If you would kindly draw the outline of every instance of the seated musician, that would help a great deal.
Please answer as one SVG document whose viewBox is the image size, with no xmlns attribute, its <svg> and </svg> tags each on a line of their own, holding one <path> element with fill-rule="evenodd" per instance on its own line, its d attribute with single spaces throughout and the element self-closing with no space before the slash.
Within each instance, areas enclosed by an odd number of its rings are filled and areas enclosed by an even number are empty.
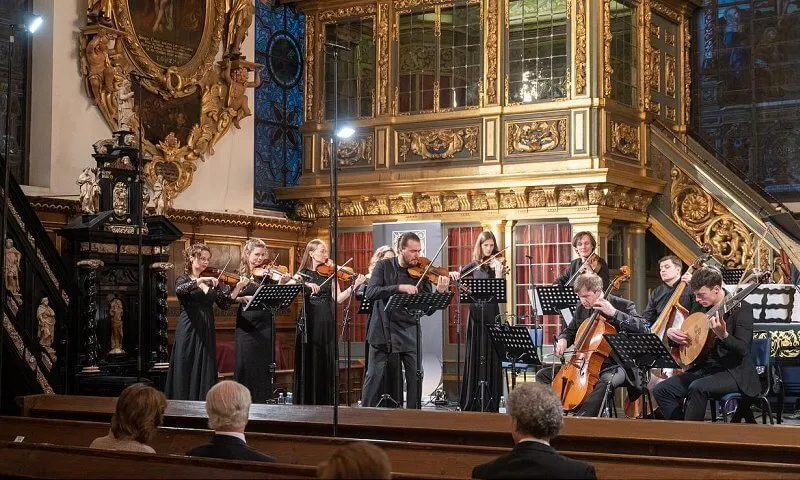
<svg viewBox="0 0 800 480">
<path fill-rule="evenodd" d="M 578 258 L 572 260 L 566 270 L 555 280 L 554 284 L 570 286 L 574 283 L 574 278 L 579 270 L 583 270 L 581 273 L 593 272 L 600 276 L 604 288 L 608 287 L 610 279 L 609 268 L 605 260 L 596 254 L 592 260 L 586 261 L 595 251 L 597 246 L 596 240 L 590 232 L 586 231 L 582 231 L 575 234 L 573 238 L 572 244 L 578 254 Z"/>
<path fill-rule="evenodd" d="M 723 317 L 719 314 L 708 319 L 710 330 L 717 340 L 708 357 L 692 366 L 685 373 L 670 378 L 658 384 L 652 392 L 665 419 L 702 421 L 710 398 L 718 398 L 729 393 L 740 392 L 748 396 L 757 396 L 761 388 L 749 351 L 752 342 L 753 314 L 752 306 L 743 301 L 740 306 Z M 714 267 L 703 267 L 693 274 L 690 285 L 703 311 L 707 311 L 725 300 L 726 293 L 722 286 L 722 274 Z M 678 328 L 669 328 L 666 333 L 672 343 L 679 345 L 686 344 L 690 338 Z M 683 398 L 685 402 L 681 408 Z"/>
<path fill-rule="evenodd" d="M 659 260 L 659 269 L 660 277 L 663 283 L 652 290 L 645 309 L 642 316 L 651 326 L 655 324 L 673 293 L 681 281 L 689 283 L 691 279 L 691 274 L 687 273 L 681 276 L 681 272 L 683 265 L 682 261 L 674 255 L 667 255 Z M 695 304 L 690 290 L 686 289 L 681 296 L 680 303 L 683 307 L 690 311 Z"/>
<path fill-rule="evenodd" d="M 604 298 L 601 278 L 594 274 L 585 274 L 577 277 L 574 283 L 574 289 L 580 300 L 573 320 L 560 336 L 555 348 L 555 354 L 561 356 L 575 341 L 579 326 L 597 310 L 618 332 L 645 333 L 649 332 L 649 326 L 637 312 L 634 302 L 611 294 Z M 629 393 L 632 399 L 640 395 L 638 373 L 623 367 L 611 355 L 602 365 L 599 381 L 592 392 L 576 412 L 578 416 L 596 416 L 600 414 L 605 396 L 616 387 L 627 385 L 631 391 Z M 552 376 L 558 375 L 557 371 L 543 368 L 537 376 L 538 381 L 552 382 Z M 555 392 L 558 396 L 561 392 Z"/>
</svg>

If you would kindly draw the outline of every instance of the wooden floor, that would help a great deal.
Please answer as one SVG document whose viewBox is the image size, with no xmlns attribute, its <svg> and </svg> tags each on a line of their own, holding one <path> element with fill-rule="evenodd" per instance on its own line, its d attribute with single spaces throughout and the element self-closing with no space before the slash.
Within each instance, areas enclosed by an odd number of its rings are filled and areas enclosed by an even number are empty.
<svg viewBox="0 0 800 480">
<path fill-rule="evenodd" d="M 677 457 L 800 464 L 800 429 L 791 426 L 734 424 L 566 417 L 563 433 L 551 443 L 556 449 L 567 451 L 624 454 L 662 457 Z M 403 410 L 341 407 L 339 411 L 339 423 L 337 435 L 341 437 L 509 448 L 513 444 L 509 431 L 509 416 L 491 413 Z M 333 407 L 303 406 L 255 405 L 251 408 L 248 432 L 333 436 Z M 37 395 L 23 398 L 21 413 L 28 416 L 78 420 L 109 421 L 115 406 L 115 399 L 102 397 L 60 396 Z M 207 428 L 203 402 L 169 401 L 164 425 L 175 427 Z"/>
</svg>

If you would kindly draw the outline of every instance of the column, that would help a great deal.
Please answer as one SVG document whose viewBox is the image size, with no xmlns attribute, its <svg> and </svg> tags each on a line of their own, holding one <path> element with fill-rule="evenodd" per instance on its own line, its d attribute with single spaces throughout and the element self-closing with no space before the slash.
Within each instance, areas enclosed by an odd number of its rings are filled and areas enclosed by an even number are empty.
<svg viewBox="0 0 800 480">
<path fill-rule="evenodd" d="M 100 348 L 97 338 L 97 326 L 96 313 L 98 308 L 97 301 L 98 286 L 97 273 L 97 269 L 105 264 L 100 260 L 94 259 L 80 260 L 77 264 L 81 270 L 83 277 L 82 283 L 85 301 L 83 311 L 83 337 L 79 364 L 82 368 L 82 373 L 95 373 L 99 372 Z"/>
<path fill-rule="evenodd" d="M 632 270 L 632 276 L 630 283 L 631 300 L 635 302 L 638 310 L 641 314 L 647 303 L 646 275 L 647 267 L 646 263 L 645 240 L 645 234 L 649 226 L 648 224 L 636 223 L 632 223 L 627 226 L 626 239 L 627 246 L 625 253 Z"/>
<path fill-rule="evenodd" d="M 173 264 L 168 262 L 156 262 L 151 265 L 151 280 L 154 287 L 154 293 L 153 300 L 156 323 L 155 362 L 153 366 L 153 370 L 166 370 L 169 366 L 168 339 L 167 302 L 167 271 L 173 269 Z"/>
</svg>

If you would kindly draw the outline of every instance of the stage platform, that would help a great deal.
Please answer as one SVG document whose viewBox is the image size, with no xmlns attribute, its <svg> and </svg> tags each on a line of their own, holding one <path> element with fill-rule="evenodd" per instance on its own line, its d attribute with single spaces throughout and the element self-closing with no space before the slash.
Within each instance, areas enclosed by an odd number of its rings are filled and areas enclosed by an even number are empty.
<svg viewBox="0 0 800 480">
<path fill-rule="evenodd" d="M 638 455 L 652 457 L 675 457 L 800 464 L 800 430 L 793 426 L 763 425 L 567 417 L 564 430 L 552 443 L 557 450 Z M 339 411 L 338 435 L 342 437 L 496 447 L 509 447 L 513 444 L 509 429 L 509 416 L 494 413 L 431 411 L 342 407 Z M 314 406 L 252 405 L 247 431 L 299 435 L 332 436 L 333 407 Z M 21 413 L 27 416 L 78 420 L 109 421 L 115 406 L 115 399 L 103 397 L 35 395 L 21 398 Z M 174 427 L 207 428 L 203 402 L 169 401 L 164 425 Z"/>
</svg>

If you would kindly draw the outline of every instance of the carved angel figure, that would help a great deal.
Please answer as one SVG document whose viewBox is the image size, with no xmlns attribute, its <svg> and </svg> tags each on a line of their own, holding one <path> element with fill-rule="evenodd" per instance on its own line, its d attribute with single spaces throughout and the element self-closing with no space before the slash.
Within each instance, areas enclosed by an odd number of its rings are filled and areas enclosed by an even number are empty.
<svg viewBox="0 0 800 480">
<path fill-rule="evenodd" d="M 90 167 L 85 167 L 76 182 L 79 186 L 80 194 L 80 201 L 81 211 L 88 214 L 94 214 L 98 212 L 99 208 L 99 196 L 100 190 L 95 170 Z"/>
<path fill-rule="evenodd" d="M 224 77 L 229 86 L 228 97 L 228 107 L 236 112 L 232 120 L 236 128 L 240 128 L 240 120 L 250 116 L 251 112 L 248 105 L 248 97 L 244 94 L 248 88 L 258 88 L 261 84 L 260 72 L 258 68 L 254 68 L 254 80 L 249 82 L 249 74 L 250 70 L 242 64 L 232 67 L 230 63 L 226 62 L 223 72 Z"/>
<path fill-rule="evenodd" d="M 241 46 L 249 31 L 255 11 L 255 6 L 252 0 L 226 0 L 226 11 L 228 14 L 228 24 L 226 40 L 226 54 L 232 57 L 241 55 Z"/>
<path fill-rule="evenodd" d="M 114 87 L 114 79 L 115 71 L 111 64 L 108 45 L 110 38 L 108 34 L 101 32 L 94 36 L 87 44 L 85 50 L 87 80 L 89 84 L 90 93 L 95 101 L 99 101 L 103 92 L 111 92 Z"/>
<path fill-rule="evenodd" d="M 123 306 L 122 301 L 118 298 L 113 298 L 109 304 L 109 315 L 111 326 L 111 347 L 110 354 L 121 354 L 125 353 L 122 345 L 123 337 Z"/>
<path fill-rule="evenodd" d="M 156 180 L 153 184 L 153 197 L 152 199 L 155 212 L 156 215 L 164 215 L 167 213 L 169 202 L 168 193 L 166 189 L 166 185 L 164 180 L 163 175 L 159 174 Z"/>
<path fill-rule="evenodd" d="M 7 291 L 19 301 L 21 298 L 19 280 L 19 273 L 22 254 L 14 247 L 13 239 L 5 239 L 5 266 L 4 270 L 5 280 L 5 284 Z"/>
<path fill-rule="evenodd" d="M 37 309 L 36 316 L 38 323 L 38 333 L 40 345 L 50 353 L 51 357 L 54 357 L 53 350 L 51 346 L 53 341 L 53 337 L 55 322 L 55 312 L 49 305 L 49 300 L 47 297 L 43 297 Z"/>
</svg>

